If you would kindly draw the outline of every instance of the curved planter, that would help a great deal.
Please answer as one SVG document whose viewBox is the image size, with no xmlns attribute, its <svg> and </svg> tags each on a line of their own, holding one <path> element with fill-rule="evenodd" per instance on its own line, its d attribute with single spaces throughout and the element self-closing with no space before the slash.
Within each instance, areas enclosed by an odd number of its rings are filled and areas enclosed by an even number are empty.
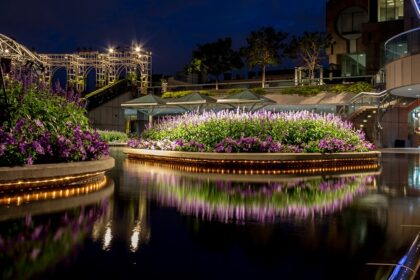
<svg viewBox="0 0 420 280">
<path fill-rule="evenodd" d="M 0 190 L 9 187 L 13 187 L 17 185 L 22 186 L 41 186 L 45 185 L 69 183 L 80 181 L 87 181 L 104 175 L 104 172 L 114 167 L 116 161 L 111 157 L 108 158 L 94 161 L 88 161 L 64 163 L 44 164 L 29 165 L 13 167 L 0 167 Z"/>
<path fill-rule="evenodd" d="M 317 153 L 209 153 L 151 150 L 126 148 L 124 152 L 131 158 L 139 159 L 147 161 L 155 161 L 173 164 L 184 165 L 196 167 L 197 170 L 190 171 L 203 171 L 200 167 L 226 168 L 237 167 L 248 169 L 263 168 L 266 170 L 275 169 L 295 169 L 299 171 L 303 169 L 321 171 L 336 170 L 369 170 L 378 169 L 381 153 L 377 151 L 364 152 L 325 154 Z"/>
<path fill-rule="evenodd" d="M 21 195 L 23 203 L 18 205 L 15 198 L 11 200 L 16 204 L 3 204 L 8 207 L 0 207 L 0 222 L 12 219 L 22 218 L 29 214 L 33 216 L 47 214 L 55 213 L 74 208 L 91 205 L 95 204 L 110 198 L 114 192 L 114 180 L 105 177 L 104 179 L 105 183 L 100 185 L 99 188 L 95 188 L 91 191 L 81 193 L 73 192 L 76 194 L 64 195 L 60 197 L 59 193 L 54 199 L 51 194 L 52 190 L 50 191 L 50 195 L 43 195 L 47 192 L 41 191 L 39 195 L 41 199 L 36 198 L 37 193 L 32 193 L 28 195 L 34 199 L 32 200 L 26 200 L 26 195 Z M 8 199 L 0 198 L 0 206 Z"/>
</svg>

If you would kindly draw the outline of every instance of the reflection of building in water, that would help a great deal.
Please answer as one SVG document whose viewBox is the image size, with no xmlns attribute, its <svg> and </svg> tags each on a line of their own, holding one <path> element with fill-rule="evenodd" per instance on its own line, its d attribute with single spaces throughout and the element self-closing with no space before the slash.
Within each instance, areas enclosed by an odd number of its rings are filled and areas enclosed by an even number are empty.
<svg viewBox="0 0 420 280">
<path fill-rule="evenodd" d="M 386 164 L 383 164 L 382 175 L 379 179 L 380 179 L 379 185 L 380 185 L 383 191 L 387 191 L 392 192 L 399 191 L 404 192 L 409 195 L 412 194 L 419 195 L 420 187 L 420 156 L 413 154 L 396 154 L 390 155 L 384 154 L 382 160 Z"/>
<path fill-rule="evenodd" d="M 414 162 L 410 165 L 409 176 L 409 180 L 408 184 L 410 188 L 420 189 L 420 157 L 417 157 L 417 160 L 413 161 Z"/>
</svg>

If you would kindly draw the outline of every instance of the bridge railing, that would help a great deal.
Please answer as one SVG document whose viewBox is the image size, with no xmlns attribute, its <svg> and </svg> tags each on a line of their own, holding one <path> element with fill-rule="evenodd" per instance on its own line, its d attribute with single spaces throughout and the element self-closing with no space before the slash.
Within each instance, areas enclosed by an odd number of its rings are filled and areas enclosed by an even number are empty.
<svg viewBox="0 0 420 280">
<path fill-rule="evenodd" d="M 310 85 L 337 84 L 342 84 L 360 82 L 373 83 L 373 76 L 369 75 L 365 76 L 339 77 L 326 77 L 321 79 L 317 78 L 312 80 L 308 79 L 302 79 L 298 81 L 294 79 L 285 79 L 265 80 L 265 89 L 277 89 L 288 88 L 297 86 Z M 261 80 L 254 80 L 242 81 L 214 82 L 198 84 L 188 84 L 188 83 L 177 85 L 165 85 L 166 91 L 204 90 L 223 93 L 231 89 L 240 88 L 246 89 L 261 88 L 262 84 Z M 157 94 L 162 92 L 162 86 L 153 86 L 148 89 Z"/>
</svg>

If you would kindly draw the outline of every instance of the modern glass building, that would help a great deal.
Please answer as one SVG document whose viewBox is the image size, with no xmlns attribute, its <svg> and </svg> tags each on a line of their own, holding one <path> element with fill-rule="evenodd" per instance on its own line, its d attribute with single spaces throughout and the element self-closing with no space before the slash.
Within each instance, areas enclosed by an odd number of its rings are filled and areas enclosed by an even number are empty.
<svg viewBox="0 0 420 280">
<path fill-rule="evenodd" d="M 408 30 L 420 24 L 416 11 L 411 0 L 330 0 L 327 4 L 327 8 L 326 29 L 333 37 L 334 44 L 329 48 L 328 52 L 331 69 L 336 70 L 336 75 L 345 76 L 374 75 L 385 65 L 385 52 L 383 47 L 385 42 L 390 38 L 406 30 Z M 403 50 L 406 46 L 402 45 L 398 47 Z"/>
</svg>

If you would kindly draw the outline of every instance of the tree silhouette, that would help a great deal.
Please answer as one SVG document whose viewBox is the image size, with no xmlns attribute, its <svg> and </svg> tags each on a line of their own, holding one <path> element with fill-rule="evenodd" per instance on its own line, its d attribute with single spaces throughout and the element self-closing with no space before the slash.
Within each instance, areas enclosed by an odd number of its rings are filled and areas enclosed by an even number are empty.
<svg viewBox="0 0 420 280">
<path fill-rule="evenodd" d="M 241 68 L 243 64 L 240 57 L 238 52 L 234 51 L 232 48 L 232 40 L 229 36 L 225 38 L 219 39 L 215 42 L 209 43 L 202 45 L 198 45 L 196 50 L 193 51 L 192 55 L 192 59 L 190 63 L 186 68 L 187 73 L 198 73 L 211 74 L 216 80 L 216 89 L 218 89 L 218 82 L 220 75 L 226 72 L 235 68 Z"/>
<path fill-rule="evenodd" d="M 315 78 L 314 74 L 316 69 L 319 65 L 322 58 L 323 53 L 327 47 L 331 46 L 332 42 L 332 36 L 323 32 L 305 32 L 302 36 L 298 37 L 294 36 L 291 41 L 286 50 L 285 50 L 289 57 L 291 58 L 300 60 L 300 63 L 309 70 L 310 83 L 313 82 Z"/>
<path fill-rule="evenodd" d="M 247 46 L 241 48 L 240 52 L 249 66 L 252 68 L 257 66 L 261 68 L 262 74 L 262 87 L 265 88 L 265 75 L 266 67 L 270 65 L 277 65 L 281 63 L 281 59 L 280 50 L 286 46 L 282 42 L 287 38 L 288 34 L 284 32 L 277 31 L 272 27 L 264 27 L 252 32 L 246 37 Z"/>
</svg>

